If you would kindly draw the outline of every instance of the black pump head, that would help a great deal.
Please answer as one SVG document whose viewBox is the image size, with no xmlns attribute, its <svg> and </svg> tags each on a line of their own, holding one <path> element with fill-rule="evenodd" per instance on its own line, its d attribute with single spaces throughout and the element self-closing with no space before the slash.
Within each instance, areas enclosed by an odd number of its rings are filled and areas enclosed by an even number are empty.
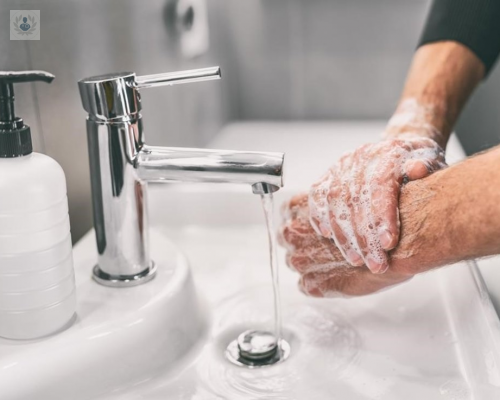
<svg viewBox="0 0 500 400">
<path fill-rule="evenodd" d="M 44 71 L 0 71 L 0 158 L 7 158 L 18 157 L 32 153 L 32 147 L 31 134 L 29 126 L 24 124 L 21 118 L 15 116 L 14 107 L 14 83 L 41 81 L 50 83 L 56 76 Z"/>
</svg>

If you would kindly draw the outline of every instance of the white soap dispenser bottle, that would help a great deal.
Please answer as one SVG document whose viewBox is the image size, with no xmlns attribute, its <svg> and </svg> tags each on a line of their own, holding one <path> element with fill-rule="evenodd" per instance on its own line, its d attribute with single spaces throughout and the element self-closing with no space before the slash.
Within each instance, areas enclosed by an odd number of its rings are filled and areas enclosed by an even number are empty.
<svg viewBox="0 0 500 400">
<path fill-rule="evenodd" d="M 26 71 L 22 72 L 0 72 L 0 337 L 12 339 L 34 339 L 49 335 L 62 329 L 69 324 L 75 314 L 76 300 L 71 241 L 65 175 L 59 164 L 50 157 L 32 152 L 31 130 L 14 112 L 14 83 L 37 81 L 51 82 L 55 76 L 42 71 Z"/>
</svg>

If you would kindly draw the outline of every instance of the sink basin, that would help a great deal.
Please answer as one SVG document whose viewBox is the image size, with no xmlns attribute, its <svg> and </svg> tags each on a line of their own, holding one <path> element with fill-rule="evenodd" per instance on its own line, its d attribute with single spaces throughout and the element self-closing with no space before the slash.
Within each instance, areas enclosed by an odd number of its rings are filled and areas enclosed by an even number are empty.
<svg viewBox="0 0 500 400">
<path fill-rule="evenodd" d="M 148 284 L 122 289 L 99 286 L 89 278 L 96 259 L 94 236 L 91 231 L 74 248 L 78 301 L 78 319 L 65 331 L 46 339 L 32 342 L 0 341 L 0 396 L 2 400 L 62 399 L 137 400 L 141 399 L 212 400 L 285 399 L 289 400 L 430 399 L 500 399 L 500 323 L 491 303 L 480 272 L 474 264 L 463 264 L 421 275 L 400 286 L 379 294 L 355 299 L 309 299 L 296 289 L 297 276 L 283 265 L 284 251 L 279 250 L 284 329 L 284 335 L 291 346 L 291 357 L 279 365 L 253 370 L 231 364 L 223 357 L 226 346 L 246 329 L 273 329 L 272 293 L 264 218 L 259 200 L 248 187 L 192 184 L 150 185 L 149 212 L 152 226 L 151 239 L 152 255 L 158 266 L 158 276 Z M 210 147 L 287 152 L 288 167 L 286 187 L 275 195 L 277 204 L 304 188 L 341 154 L 367 141 L 376 139 L 383 126 L 379 123 L 282 124 L 262 123 L 229 126 Z M 462 157 L 458 143 L 453 139 L 449 150 L 456 159 Z M 303 145 L 305 138 L 311 143 L 307 152 Z"/>
<path fill-rule="evenodd" d="M 99 285 L 91 279 L 91 267 L 97 260 L 94 232 L 90 231 L 74 248 L 74 262 L 77 293 L 77 318 L 71 325 L 61 332 L 48 338 L 34 341 L 17 341 L 0 339 L 0 396 L 2 400 L 20 399 L 24 400 L 39 399 L 91 399 L 125 386 L 132 386 L 148 380 L 153 376 L 171 371 L 176 368 L 179 360 L 185 357 L 202 337 L 207 328 L 207 319 L 196 294 L 186 258 L 163 236 L 154 233 L 151 240 L 152 253 L 160 268 L 157 276 L 150 284 L 131 288 L 110 288 Z"/>
</svg>

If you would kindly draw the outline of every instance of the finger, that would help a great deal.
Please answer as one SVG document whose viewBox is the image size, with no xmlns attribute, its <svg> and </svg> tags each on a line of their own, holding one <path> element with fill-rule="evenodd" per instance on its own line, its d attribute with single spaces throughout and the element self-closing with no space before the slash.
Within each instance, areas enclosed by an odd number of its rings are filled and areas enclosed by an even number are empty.
<svg viewBox="0 0 500 400">
<path fill-rule="evenodd" d="M 297 272 L 297 271 L 292 262 L 292 257 L 294 253 L 295 252 L 292 252 L 288 251 L 285 256 L 285 262 L 288 268 L 295 272 Z"/>
<path fill-rule="evenodd" d="M 294 219 L 300 217 L 308 216 L 308 193 L 301 193 L 301 194 L 293 196 L 290 200 L 288 204 L 289 210 L 289 218 Z"/>
<path fill-rule="evenodd" d="M 351 241 L 351 246 L 356 252 L 356 261 L 350 265 L 359 266 L 366 264 L 369 251 L 369 234 L 371 233 L 369 229 L 369 220 L 370 216 L 368 212 L 370 208 L 370 200 L 368 188 L 366 184 L 366 169 L 364 163 L 360 166 L 354 164 L 352 170 L 352 176 L 349 183 L 346 183 L 346 186 L 349 190 L 349 196 L 345 196 L 349 211 L 345 213 L 348 220 L 348 224 L 343 224 L 342 220 L 344 219 L 342 214 L 339 215 L 340 223 L 345 235 L 349 237 Z"/>
<path fill-rule="evenodd" d="M 333 268 L 336 266 L 345 266 L 345 260 L 338 262 L 332 261 L 331 258 L 318 256 L 318 252 L 313 250 L 309 251 L 311 249 L 304 249 L 301 251 L 289 251 L 286 255 L 286 265 L 292 270 L 302 275 L 309 272 L 321 270 L 324 271 L 329 268 Z"/>
<path fill-rule="evenodd" d="M 340 246 L 339 238 L 335 238 L 334 228 L 331 223 L 332 219 L 330 214 L 332 200 L 340 198 L 342 190 L 342 181 L 341 177 L 344 171 L 349 169 L 353 161 L 353 154 L 346 154 L 331 168 L 328 171 L 319 182 L 313 185 L 309 193 L 309 201 L 310 223 L 318 234 L 330 239 L 334 239 L 337 246 Z"/>
<path fill-rule="evenodd" d="M 387 256 L 381 247 L 377 233 L 377 229 L 372 222 L 373 215 L 372 208 L 371 188 L 374 180 L 371 176 L 372 171 L 377 171 L 385 177 L 395 165 L 391 162 L 381 166 L 371 153 L 364 156 L 372 159 L 371 168 L 367 168 L 366 164 L 361 155 L 361 166 L 354 169 L 354 176 L 350 185 L 349 184 L 351 198 L 350 209 L 351 207 L 349 226 L 353 230 L 352 234 L 358 251 L 361 257 L 361 263 L 366 264 L 371 271 L 375 273 L 384 271 L 388 268 Z M 384 188 L 383 184 L 376 186 Z"/>
<path fill-rule="evenodd" d="M 291 227 L 290 223 L 284 225 L 279 229 L 278 234 L 278 243 L 283 247 L 290 251 L 294 251 L 298 247 L 300 246 L 301 242 L 301 238 Z"/>
<path fill-rule="evenodd" d="M 286 222 L 287 220 L 292 219 L 297 217 L 303 207 L 307 207 L 307 194 L 303 193 L 293 196 L 292 198 L 282 204 L 281 208 L 281 212 L 282 220 Z"/>
<path fill-rule="evenodd" d="M 404 166 L 404 173 L 407 179 L 411 181 L 424 178 L 429 175 L 433 172 L 433 168 L 431 168 L 429 163 L 423 160 L 408 160 Z"/>
<path fill-rule="evenodd" d="M 377 203 L 377 198 L 373 199 L 371 195 L 364 195 L 363 204 L 355 215 L 354 223 L 356 238 L 361 252 L 364 263 L 372 273 L 382 273 L 386 271 L 389 266 L 387 254 L 381 243 L 385 240 L 384 245 L 392 245 L 394 234 L 388 232 L 386 227 L 389 223 L 388 221 L 381 223 L 380 218 L 390 219 L 390 213 L 381 206 L 375 208 L 374 203 Z M 370 193 L 368 186 L 364 186 L 363 191 Z M 386 234 L 382 236 L 382 241 L 380 233 L 381 229 Z M 389 207 L 385 199 L 383 207 Z M 380 213 L 384 217 L 379 217 Z M 397 207 L 396 203 L 393 207 Z"/>
<path fill-rule="evenodd" d="M 308 193 L 306 193 L 305 192 L 293 196 L 290 200 L 289 203 L 292 208 L 295 207 L 301 207 L 307 205 L 307 203 Z"/>
<path fill-rule="evenodd" d="M 388 266 L 386 254 L 382 255 L 382 251 L 387 251 L 393 249 L 399 241 L 400 229 L 399 212 L 398 208 L 399 204 L 399 194 L 402 181 L 402 176 L 396 161 L 390 161 L 385 164 L 376 177 L 372 178 L 363 192 L 367 192 L 370 199 L 370 213 L 368 217 L 370 221 L 367 228 L 370 236 L 371 257 L 375 262 L 368 267 L 373 271 L 381 272 L 386 270 Z M 379 260 L 378 265 L 375 265 L 377 260 Z"/>
<path fill-rule="evenodd" d="M 291 252 L 293 253 L 287 254 L 287 264 L 292 270 L 301 274 L 310 269 L 314 263 L 309 256 L 302 253 L 295 253 Z"/>
<path fill-rule="evenodd" d="M 308 203 L 310 218 L 310 222 L 316 233 L 330 239 L 332 235 L 332 230 L 328 216 L 329 205 L 328 203 L 327 196 L 332 187 L 335 173 L 333 171 L 329 170 L 318 183 L 312 185 L 308 195 Z"/>
<path fill-rule="evenodd" d="M 299 290 L 307 296 L 313 297 L 320 298 L 324 297 L 323 293 L 316 287 L 314 286 L 308 287 L 308 285 L 306 281 L 301 278 L 298 283 Z"/>
<path fill-rule="evenodd" d="M 336 274 L 328 273 L 318 273 L 314 272 L 303 276 L 300 281 L 300 285 L 304 293 L 317 297 L 334 297 L 339 294 L 351 296 L 360 296 L 375 293 L 393 285 L 409 280 L 411 276 L 395 274 L 375 275 L 365 268 L 348 268 L 346 269 L 339 269 L 335 270 Z"/>
<path fill-rule="evenodd" d="M 371 222 L 368 227 L 371 234 L 375 234 L 381 248 L 386 251 L 393 249 L 398 243 L 400 234 L 399 205 L 400 184 L 397 180 L 391 177 L 385 182 L 381 181 L 376 185 L 371 188 Z"/>
<path fill-rule="evenodd" d="M 303 275 L 304 274 L 315 271 L 321 271 L 326 272 L 336 268 L 340 268 L 349 267 L 346 261 L 338 250 L 333 244 L 327 245 L 320 242 L 315 246 L 313 246 L 287 254 L 287 265 L 295 271 Z"/>
<path fill-rule="evenodd" d="M 358 280 L 368 272 L 368 274 L 372 274 L 365 268 L 350 268 L 348 267 L 343 269 L 340 268 L 334 271 L 328 273 L 320 272 L 313 272 L 303 275 L 299 281 L 299 286 L 302 292 L 313 297 L 331 297 L 338 294 L 347 294 L 346 287 L 351 286 L 353 281 Z"/>
<path fill-rule="evenodd" d="M 285 247 L 289 250 L 287 256 L 287 265 L 294 270 L 302 274 L 314 270 L 324 270 L 346 265 L 346 262 L 342 254 L 332 240 L 316 234 L 305 217 L 299 217 L 282 226 L 279 237 L 280 242 L 285 244 Z"/>
<path fill-rule="evenodd" d="M 416 179 L 420 179 L 437 170 L 446 167 L 445 155 L 444 151 L 433 139 L 423 138 L 412 142 L 410 154 L 410 158 L 404 167 L 405 173 L 414 175 Z M 410 181 L 413 178 L 409 177 Z"/>
<path fill-rule="evenodd" d="M 282 247 L 286 248 L 287 246 L 286 239 L 285 241 L 284 234 L 284 225 L 282 225 L 278 230 L 277 234 L 277 238 L 278 244 Z"/>
<path fill-rule="evenodd" d="M 303 275 L 299 280 L 298 284 L 300 291 L 308 296 L 322 298 L 320 297 L 325 297 L 325 293 L 320 288 L 324 282 L 329 279 L 329 275 L 322 273 L 315 273 L 314 272 L 307 274 Z"/>
<path fill-rule="evenodd" d="M 353 228 L 348 225 L 349 221 L 344 225 L 344 229 L 337 223 L 338 219 L 332 212 L 330 217 L 331 221 L 331 225 L 333 234 L 333 240 L 336 246 L 339 250 L 344 258 L 350 265 L 355 267 L 362 266 L 364 262 L 360 254 L 357 242 L 356 241 L 354 233 Z"/>
<path fill-rule="evenodd" d="M 308 201 L 306 193 L 294 197 L 282 205 L 282 215 L 284 220 L 278 230 L 277 236 L 278 242 L 281 246 L 286 248 L 291 245 L 295 246 L 294 242 L 295 242 L 293 234 L 297 231 L 304 234 L 310 232 L 312 235 L 314 232 L 309 222 Z"/>
<path fill-rule="evenodd" d="M 409 181 L 425 178 L 427 176 L 440 169 L 447 167 L 447 163 L 440 159 L 416 159 L 412 160 L 409 160 L 405 163 L 404 168 L 404 172 Z"/>
<path fill-rule="evenodd" d="M 281 222 L 285 224 L 290 217 L 290 211 L 289 200 L 282 202 L 280 209 L 280 212 Z"/>
<path fill-rule="evenodd" d="M 282 225 L 278 232 L 278 243 L 289 250 L 313 248 L 318 245 L 318 240 L 323 238 L 315 233 L 306 216 L 298 216 L 297 218 L 293 219 Z"/>
<path fill-rule="evenodd" d="M 362 255 L 364 263 L 372 273 L 383 273 L 389 268 L 388 257 L 385 250 L 382 246 L 379 232 L 381 227 L 387 235 L 381 237 L 385 240 L 393 240 L 393 234 L 388 233 L 387 229 L 383 228 L 381 222 L 375 222 L 377 217 L 373 213 L 372 208 L 372 204 L 368 202 L 367 206 L 362 208 L 356 218 L 355 227 L 356 225 L 356 235 Z M 386 246 L 389 242 L 385 242 Z M 379 212 L 382 210 L 376 210 Z"/>
<path fill-rule="evenodd" d="M 344 177 L 336 187 L 330 190 L 327 199 L 329 206 L 329 217 L 332 234 L 332 238 L 346 260 L 353 266 L 360 266 L 364 264 L 356 239 L 353 224 L 352 226 L 353 206 L 350 185 L 354 184 L 351 174 L 344 174 Z"/>
</svg>

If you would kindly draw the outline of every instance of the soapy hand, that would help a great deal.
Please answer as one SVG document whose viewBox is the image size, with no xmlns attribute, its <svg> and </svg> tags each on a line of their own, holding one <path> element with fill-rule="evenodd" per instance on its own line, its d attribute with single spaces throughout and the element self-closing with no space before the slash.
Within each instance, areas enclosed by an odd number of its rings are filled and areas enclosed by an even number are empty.
<svg viewBox="0 0 500 400">
<path fill-rule="evenodd" d="M 334 165 L 327 172 L 310 190 L 308 203 L 310 210 L 310 221 L 317 234 L 324 237 L 326 241 L 313 240 L 323 253 L 331 238 L 347 262 L 353 266 L 367 266 L 372 273 L 383 273 L 389 268 L 387 252 L 395 247 L 398 243 L 400 231 L 398 204 L 401 185 L 406 182 L 423 178 L 435 171 L 446 166 L 443 149 L 432 139 L 411 133 L 407 133 L 372 144 L 364 145 L 353 152 L 344 156 Z M 335 262 L 342 262 L 336 254 Z M 353 268 L 352 273 L 358 273 Z"/>
<path fill-rule="evenodd" d="M 337 297 L 342 295 L 351 296 L 364 295 L 379 291 L 384 288 L 410 279 L 413 273 L 398 269 L 390 270 L 383 274 L 374 274 L 365 266 L 354 268 L 347 263 L 342 254 L 333 241 L 317 234 L 310 223 L 309 214 L 308 197 L 306 193 L 295 197 L 283 205 L 282 210 L 283 221 L 278 237 L 280 244 L 287 249 L 287 265 L 301 275 L 299 287 L 305 294 L 316 297 Z"/>
</svg>

